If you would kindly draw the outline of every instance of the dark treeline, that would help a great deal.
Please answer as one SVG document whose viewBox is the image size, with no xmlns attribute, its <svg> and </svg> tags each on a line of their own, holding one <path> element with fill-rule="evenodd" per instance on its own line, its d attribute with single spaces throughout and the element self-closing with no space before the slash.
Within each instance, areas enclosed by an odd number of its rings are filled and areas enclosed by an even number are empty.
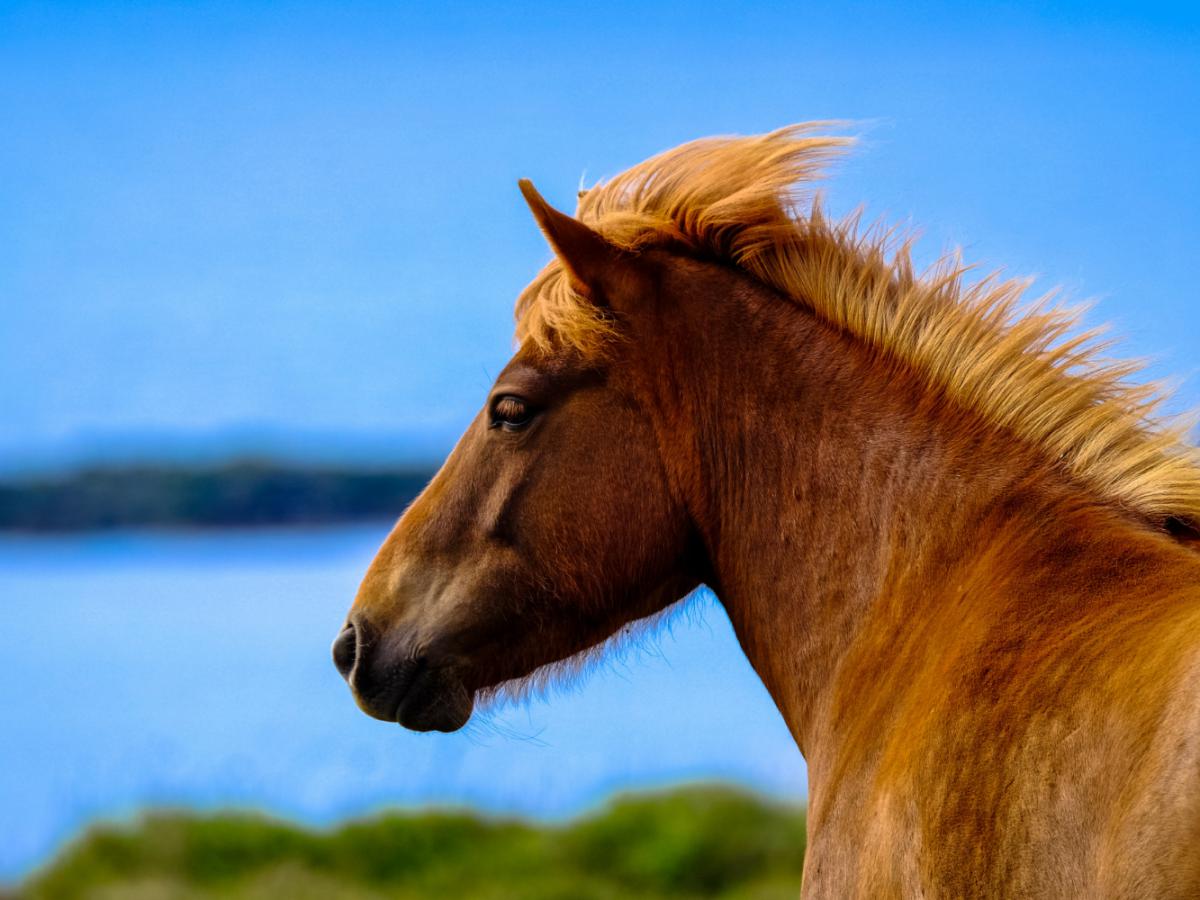
<svg viewBox="0 0 1200 900">
<path fill-rule="evenodd" d="M 205 527 L 321 524 L 396 517 L 433 476 L 431 468 L 367 469 L 345 467 L 282 465 L 259 461 L 198 468 L 158 465 L 92 468 L 61 476 L 0 480 L 0 531 L 44 532 L 142 527 Z"/>
</svg>

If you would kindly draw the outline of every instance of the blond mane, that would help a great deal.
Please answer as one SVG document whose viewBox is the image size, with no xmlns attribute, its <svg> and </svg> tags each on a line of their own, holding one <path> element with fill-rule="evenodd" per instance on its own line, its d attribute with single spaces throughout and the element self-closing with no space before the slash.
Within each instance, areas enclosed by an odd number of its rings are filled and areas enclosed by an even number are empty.
<svg viewBox="0 0 1200 900">
<path fill-rule="evenodd" d="M 1200 453 L 1186 442 L 1186 428 L 1159 415 L 1163 395 L 1155 386 L 1131 383 L 1141 364 L 1104 359 L 1099 329 L 1079 331 L 1079 311 L 1054 305 L 1046 298 L 1022 305 L 1029 281 L 989 277 L 970 285 L 956 256 L 921 274 L 914 272 L 908 241 L 897 246 L 889 233 L 862 232 L 856 216 L 844 222 L 829 222 L 814 200 L 802 205 L 798 191 L 818 178 L 824 165 L 851 142 L 846 138 L 813 134 L 815 122 L 752 137 L 722 137 L 694 141 L 658 155 L 581 194 L 576 216 L 625 248 L 671 247 L 736 266 L 811 312 L 913 370 L 957 401 L 1036 447 L 1097 493 L 1158 523 L 1173 519 L 1200 526 Z M 573 291 L 559 264 L 551 262 L 516 302 L 517 339 L 545 348 L 568 345 L 586 354 L 599 353 L 613 335 L 614 324 Z"/>
</svg>

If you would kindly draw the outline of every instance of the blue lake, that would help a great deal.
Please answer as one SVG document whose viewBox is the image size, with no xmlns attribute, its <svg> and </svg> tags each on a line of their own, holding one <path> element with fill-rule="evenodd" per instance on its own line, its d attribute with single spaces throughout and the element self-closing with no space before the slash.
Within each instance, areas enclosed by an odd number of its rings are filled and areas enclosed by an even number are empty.
<svg viewBox="0 0 1200 900">
<path fill-rule="evenodd" d="M 200 534 L 125 534 L 63 538 L 0 539 L 0 630 L 4 643 L 4 672 L 0 683 L 0 881 L 20 878 L 91 820 L 126 816 L 146 806 L 253 807 L 320 825 L 390 805 L 463 804 L 496 813 L 558 818 L 592 807 L 613 792 L 699 779 L 730 779 L 787 799 L 802 799 L 806 787 L 804 765 L 776 709 L 739 650 L 724 613 L 711 597 L 701 594 L 658 635 L 542 701 L 496 710 L 454 735 L 415 735 L 359 713 L 329 659 L 329 646 L 363 572 L 388 527 L 382 525 L 331 530 Z"/>
</svg>

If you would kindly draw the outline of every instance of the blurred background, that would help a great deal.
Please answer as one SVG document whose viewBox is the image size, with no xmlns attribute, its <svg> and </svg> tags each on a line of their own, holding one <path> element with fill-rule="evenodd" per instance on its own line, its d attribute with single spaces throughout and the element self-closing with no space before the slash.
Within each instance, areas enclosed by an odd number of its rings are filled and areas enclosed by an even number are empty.
<svg viewBox="0 0 1200 900">
<path fill-rule="evenodd" d="M 498 710 L 456 735 L 414 735 L 361 715 L 329 660 L 329 646 L 376 546 L 474 414 L 511 350 L 511 301 L 549 255 L 514 185 L 523 176 L 568 210 L 577 188 L 692 137 L 756 132 L 807 119 L 849 119 L 862 142 L 824 188 L 830 209 L 921 228 L 923 261 L 961 244 L 969 257 L 1097 301 L 1090 322 L 1113 321 L 1128 353 L 1151 358 L 1149 376 L 1176 378 L 1176 410 L 1198 405 L 1196 249 L 1200 244 L 1200 9 L 1195 4 L 1040 3 L 740 4 L 0 3 L 0 641 L 0 884 L 19 884 L 94 821 L 125 822 L 147 809 L 248 809 L 322 828 L 383 809 L 447 806 L 556 823 L 595 809 L 617 792 L 719 780 L 800 805 L 807 790 L 803 762 L 768 696 L 741 655 L 718 602 L 701 592 L 663 632 L 542 703 Z"/>
</svg>

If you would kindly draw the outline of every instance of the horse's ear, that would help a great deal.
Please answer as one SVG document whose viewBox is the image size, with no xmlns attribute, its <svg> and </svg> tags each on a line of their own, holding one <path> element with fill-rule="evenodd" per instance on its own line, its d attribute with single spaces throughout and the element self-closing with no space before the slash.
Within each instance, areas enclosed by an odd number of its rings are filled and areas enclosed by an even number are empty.
<svg viewBox="0 0 1200 900">
<path fill-rule="evenodd" d="M 610 302 L 628 286 L 634 273 L 634 264 L 629 254 L 583 223 L 551 206 L 526 178 L 517 183 L 538 225 L 561 263 L 576 290 L 598 303 Z"/>
</svg>

